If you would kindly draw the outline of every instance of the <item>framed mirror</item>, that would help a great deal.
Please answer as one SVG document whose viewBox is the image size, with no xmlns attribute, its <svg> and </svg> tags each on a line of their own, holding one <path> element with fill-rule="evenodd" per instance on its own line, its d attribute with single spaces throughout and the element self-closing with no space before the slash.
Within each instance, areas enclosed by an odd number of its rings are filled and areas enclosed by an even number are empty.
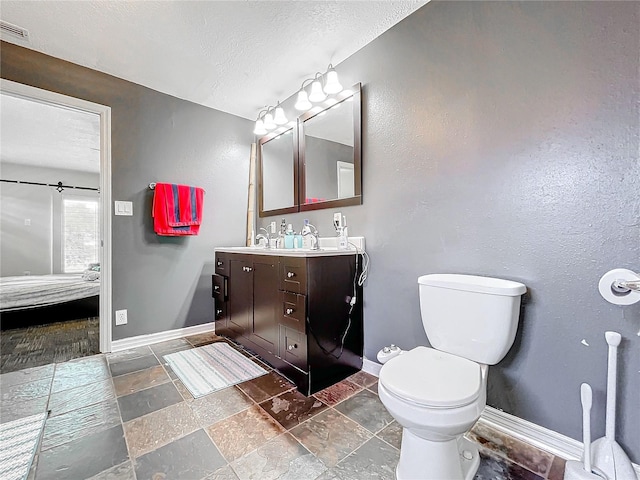
<svg viewBox="0 0 640 480">
<path fill-rule="evenodd" d="M 349 92 L 337 97 L 335 104 L 323 110 L 315 112 L 311 111 L 299 118 L 299 123 L 300 191 L 299 202 L 301 211 L 361 204 L 361 144 L 360 85 L 356 84 Z"/>
<path fill-rule="evenodd" d="M 259 213 L 260 217 L 294 212 L 298 212 L 298 155 L 294 128 L 291 128 L 276 136 L 271 135 L 263 138 L 259 141 L 259 147 L 258 151 L 259 157 Z"/>
<path fill-rule="evenodd" d="M 316 107 L 298 118 L 295 127 L 270 133 L 259 140 L 258 157 L 258 192 L 259 216 L 264 217 L 302 211 L 362 204 L 361 119 L 361 85 L 357 84 L 348 90 L 344 90 L 324 102 L 324 108 Z"/>
</svg>

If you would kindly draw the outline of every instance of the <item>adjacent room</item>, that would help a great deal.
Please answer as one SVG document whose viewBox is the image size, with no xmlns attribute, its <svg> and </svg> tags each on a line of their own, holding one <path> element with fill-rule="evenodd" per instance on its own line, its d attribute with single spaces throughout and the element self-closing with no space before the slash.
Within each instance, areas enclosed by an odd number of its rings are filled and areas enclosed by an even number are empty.
<svg viewBox="0 0 640 480">
<path fill-rule="evenodd" d="M 0 478 L 66 479 L 497 480 L 640 479 L 640 438 L 640 3 L 635 1 L 556 2 L 428 1 L 2 1 L 0 13 L 0 300 Z"/>
<path fill-rule="evenodd" d="M 98 260 L 100 233 L 99 215 L 100 155 L 99 116 L 12 96 L 2 93 L 0 127 L 3 135 L 0 149 L 0 170 L 2 174 L 0 189 L 0 239 L 2 263 L 0 273 L 0 312 L 2 316 L 2 352 L 0 371 L 4 373 L 99 353 L 99 316 L 100 266 Z"/>
</svg>

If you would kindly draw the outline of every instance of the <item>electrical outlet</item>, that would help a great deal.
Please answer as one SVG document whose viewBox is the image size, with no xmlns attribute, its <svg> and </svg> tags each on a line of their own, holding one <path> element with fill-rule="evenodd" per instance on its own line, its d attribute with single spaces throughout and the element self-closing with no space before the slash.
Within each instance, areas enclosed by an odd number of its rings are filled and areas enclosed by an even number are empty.
<svg viewBox="0 0 640 480">
<path fill-rule="evenodd" d="M 127 310 L 125 309 L 123 310 L 119 310 L 115 311 L 115 321 L 116 325 L 122 325 L 127 324 Z"/>
</svg>

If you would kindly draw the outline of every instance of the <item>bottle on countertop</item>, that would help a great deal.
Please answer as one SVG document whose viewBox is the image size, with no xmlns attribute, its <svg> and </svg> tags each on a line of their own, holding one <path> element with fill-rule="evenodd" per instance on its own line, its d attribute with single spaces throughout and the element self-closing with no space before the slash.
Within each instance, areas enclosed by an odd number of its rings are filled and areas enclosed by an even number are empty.
<svg viewBox="0 0 640 480">
<path fill-rule="evenodd" d="M 285 242 L 286 226 L 286 222 L 285 218 L 282 218 L 279 231 L 278 236 L 276 240 L 276 248 L 285 248 Z"/>
<path fill-rule="evenodd" d="M 294 248 L 294 233 L 293 229 L 292 224 L 288 224 L 286 228 L 286 230 L 284 238 L 284 246 L 286 249 L 290 249 Z"/>
<path fill-rule="evenodd" d="M 339 231 L 338 245 L 338 249 L 346 250 L 349 249 L 348 233 L 348 229 L 346 223 L 346 218 L 344 215 L 342 218 L 342 223 L 341 227 Z"/>
</svg>

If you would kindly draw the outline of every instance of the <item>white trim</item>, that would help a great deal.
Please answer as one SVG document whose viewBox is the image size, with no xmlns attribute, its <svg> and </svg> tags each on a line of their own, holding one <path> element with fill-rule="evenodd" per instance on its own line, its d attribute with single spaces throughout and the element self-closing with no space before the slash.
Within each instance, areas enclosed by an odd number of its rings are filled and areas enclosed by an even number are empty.
<svg viewBox="0 0 640 480">
<path fill-rule="evenodd" d="M 515 416 L 487 405 L 478 421 L 490 428 L 501 431 L 508 435 L 519 439 L 542 450 L 568 460 L 580 460 L 583 449 L 582 442 Z M 362 370 L 378 377 L 382 364 L 364 358 Z M 633 464 L 636 474 L 640 480 L 640 465 Z"/>
<path fill-rule="evenodd" d="M 486 406 L 479 421 L 491 428 L 502 431 L 508 435 L 519 439 L 538 448 L 565 459 L 570 460 L 580 460 L 582 455 L 583 447 L 583 443 L 572 438 L 520 418 L 490 406 Z M 634 469 L 638 478 L 640 478 L 640 465 L 633 464 Z"/>
<path fill-rule="evenodd" d="M 100 118 L 100 171 L 101 183 L 100 188 L 102 249 L 100 253 L 101 271 L 100 306 L 100 352 L 111 352 L 112 326 L 112 262 L 111 239 L 112 235 L 111 224 L 111 107 L 18 83 L 4 79 L 0 79 L 0 90 L 10 95 L 60 107 L 73 109 L 98 114 Z"/>
<path fill-rule="evenodd" d="M 113 341 L 111 345 L 112 352 L 116 352 L 133 348 L 144 346 L 197 334 L 214 332 L 214 322 L 209 323 L 156 333 L 137 336 Z"/>
<path fill-rule="evenodd" d="M 382 365 L 376 362 L 370 360 L 365 357 L 363 359 L 363 364 L 362 371 L 369 373 L 377 377 L 379 376 L 380 369 L 382 368 Z"/>
</svg>

